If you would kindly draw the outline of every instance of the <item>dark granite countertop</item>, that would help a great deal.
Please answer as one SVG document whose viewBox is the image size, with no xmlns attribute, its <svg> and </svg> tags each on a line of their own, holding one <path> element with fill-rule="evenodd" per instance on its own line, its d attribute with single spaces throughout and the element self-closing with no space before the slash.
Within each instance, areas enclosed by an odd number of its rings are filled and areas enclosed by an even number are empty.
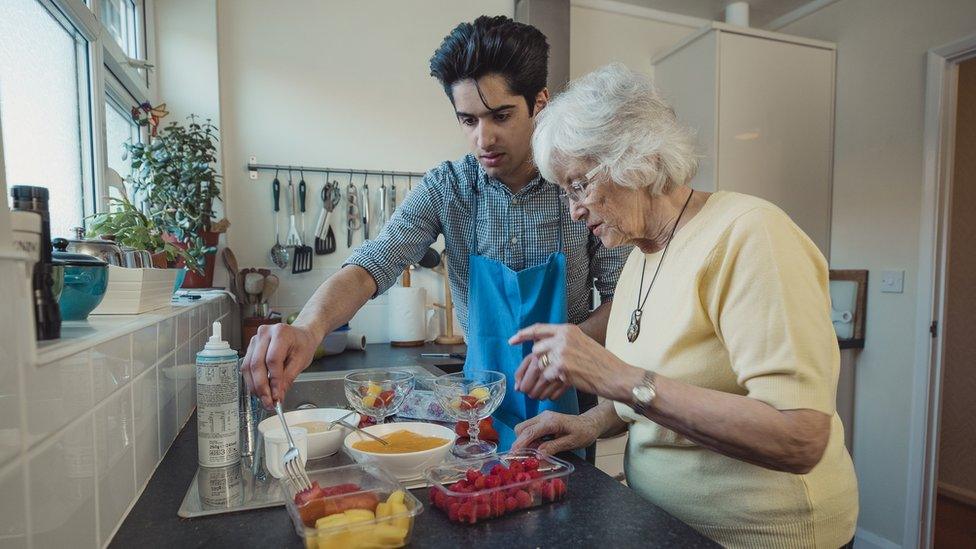
<svg viewBox="0 0 976 549">
<path fill-rule="evenodd" d="M 312 362 L 306 371 L 310 372 L 323 371 L 337 371 L 367 368 L 387 368 L 399 366 L 418 365 L 437 366 L 441 371 L 452 372 L 459 371 L 464 361 L 456 358 L 434 358 L 420 357 L 424 353 L 466 354 L 466 345 L 439 345 L 430 343 L 420 347 L 393 347 L 387 343 L 367 344 L 366 351 L 347 351 L 337 355 L 327 356 Z"/>
<path fill-rule="evenodd" d="M 609 543 L 615 547 L 718 547 L 687 525 L 639 497 L 636 493 L 576 456 L 565 456 L 577 469 L 568 479 L 568 498 L 562 502 L 474 525 L 460 525 L 449 522 L 441 511 L 430 507 L 427 489 L 413 491 L 426 507 L 415 521 L 411 547 L 593 547 Z M 303 547 L 284 508 L 265 509 L 183 520 L 176 515 L 182 499 L 197 469 L 196 419 L 194 415 L 180 433 L 155 472 L 147 487 L 110 543 L 110 547 L 179 547 L 185 549 L 199 547 Z M 334 370 L 418 363 L 419 352 L 459 352 L 431 348 L 395 349 L 378 345 L 376 353 L 371 346 L 367 353 L 346 353 L 325 359 L 314 365 L 318 370 Z M 379 347 L 386 347 L 388 353 L 380 352 Z"/>
</svg>

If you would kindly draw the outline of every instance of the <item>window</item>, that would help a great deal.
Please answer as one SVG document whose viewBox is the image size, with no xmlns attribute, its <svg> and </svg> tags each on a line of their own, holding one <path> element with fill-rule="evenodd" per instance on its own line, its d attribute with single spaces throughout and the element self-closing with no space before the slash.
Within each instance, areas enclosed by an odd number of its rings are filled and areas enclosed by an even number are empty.
<svg viewBox="0 0 976 549">
<path fill-rule="evenodd" d="M 4 0 L 4 13 L 0 20 L 0 106 L 8 186 L 23 184 L 46 186 L 50 190 L 51 234 L 68 236 L 71 228 L 82 224 L 87 170 L 90 165 L 89 83 L 88 79 L 87 44 L 75 30 L 35 0 Z"/>
<path fill-rule="evenodd" d="M 116 42 L 129 57 L 139 58 L 139 46 L 138 33 L 139 25 L 137 21 L 137 8 L 135 0 L 100 0 L 100 19 Z"/>
<path fill-rule="evenodd" d="M 132 120 L 131 112 L 132 108 L 137 106 L 136 100 L 126 93 L 120 83 L 110 75 L 106 82 L 105 118 L 106 138 L 106 165 L 124 178 L 131 173 L 130 163 L 123 145 L 142 142 L 144 138 L 144 131 L 138 124 Z M 104 194 L 110 197 L 120 198 L 120 194 L 116 188 L 109 186 Z M 131 192 L 127 192 L 128 196 L 132 198 Z"/>
<path fill-rule="evenodd" d="M 129 174 L 128 162 L 122 158 L 122 144 L 146 139 L 145 131 L 131 121 L 131 107 L 153 100 L 147 71 L 134 67 L 131 58 L 140 58 L 148 51 L 146 29 L 152 29 L 151 9 L 145 10 L 145 0 L 0 0 L 0 101 L 7 185 L 27 184 L 47 187 L 50 191 L 51 229 L 54 236 L 69 236 L 73 227 L 84 225 L 85 217 L 106 207 L 105 197 L 115 195 L 108 167 L 124 176 Z"/>
</svg>

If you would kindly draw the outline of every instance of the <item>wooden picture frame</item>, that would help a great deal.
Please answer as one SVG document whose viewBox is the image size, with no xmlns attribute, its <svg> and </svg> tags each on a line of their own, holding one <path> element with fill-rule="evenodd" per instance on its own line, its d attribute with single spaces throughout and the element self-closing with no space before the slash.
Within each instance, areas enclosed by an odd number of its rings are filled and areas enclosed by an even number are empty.
<svg viewBox="0 0 976 549">
<path fill-rule="evenodd" d="M 829 271 L 829 280 L 836 280 L 851 281 L 857 283 L 857 291 L 855 299 L 853 338 L 847 339 L 842 339 L 838 338 L 839 345 L 841 349 L 855 348 L 864 348 L 865 334 L 866 306 L 866 301 L 868 282 L 868 270 L 832 270 Z"/>
</svg>

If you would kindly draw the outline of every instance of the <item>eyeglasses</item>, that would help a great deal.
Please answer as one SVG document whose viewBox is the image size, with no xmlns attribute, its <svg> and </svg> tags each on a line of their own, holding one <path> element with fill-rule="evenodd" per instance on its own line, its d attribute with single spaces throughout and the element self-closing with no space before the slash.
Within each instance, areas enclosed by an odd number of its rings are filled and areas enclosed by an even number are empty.
<svg viewBox="0 0 976 549">
<path fill-rule="evenodd" d="M 569 182 L 569 190 L 562 189 L 559 198 L 571 200 L 574 202 L 580 202 L 584 200 L 588 197 L 590 188 L 593 183 L 592 179 L 604 168 L 599 164 L 583 175 L 585 176 Z"/>
</svg>

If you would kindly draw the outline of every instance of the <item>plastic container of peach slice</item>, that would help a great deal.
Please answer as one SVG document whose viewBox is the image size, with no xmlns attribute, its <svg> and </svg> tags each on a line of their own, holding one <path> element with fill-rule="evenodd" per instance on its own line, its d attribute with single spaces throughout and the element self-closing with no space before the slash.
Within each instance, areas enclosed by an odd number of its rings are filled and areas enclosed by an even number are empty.
<svg viewBox="0 0 976 549">
<path fill-rule="evenodd" d="M 333 468 L 307 471 L 308 476 L 318 488 L 298 495 L 292 485 L 284 480 L 280 483 L 286 498 L 286 507 L 295 527 L 295 531 L 304 541 L 306 549 L 349 549 L 383 547 L 401 547 L 409 543 L 412 534 L 414 517 L 423 511 L 423 504 L 390 475 L 373 464 L 355 464 Z"/>
<path fill-rule="evenodd" d="M 472 524 L 562 500 L 568 495 L 568 477 L 575 470 L 572 464 L 532 449 L 494 455 L 487 458 L 452 462 L 426 470 L 425 478 L 430 484 L 430 504 L 446 514 L 451 521 Z"/>
</svg>

